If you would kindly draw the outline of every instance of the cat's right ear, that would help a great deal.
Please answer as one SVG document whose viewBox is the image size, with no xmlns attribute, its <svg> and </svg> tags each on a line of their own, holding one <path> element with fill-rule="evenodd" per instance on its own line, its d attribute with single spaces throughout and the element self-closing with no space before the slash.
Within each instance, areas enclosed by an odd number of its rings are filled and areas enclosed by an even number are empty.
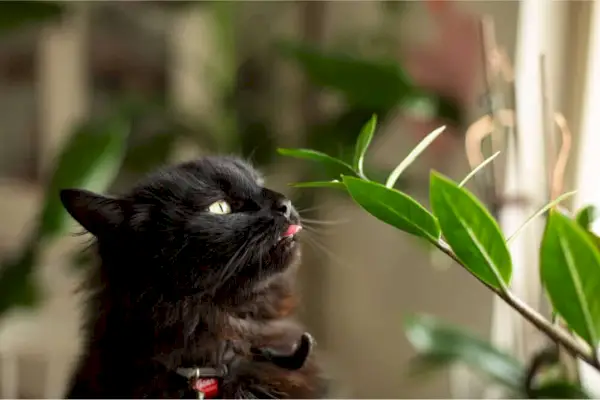
<svg viewBox="0 0 600 400">
<path fill-rule="evenodd" d="M 77 189 L 65 189 L 60 191 L 61 202 L 70 215 L 84 228 L 93 235 L 97 236 L 108 232 L 123 222 L 124 218 L 123 205 L 121 200 L 100 195 L 87 190 Z"/>
</svg>

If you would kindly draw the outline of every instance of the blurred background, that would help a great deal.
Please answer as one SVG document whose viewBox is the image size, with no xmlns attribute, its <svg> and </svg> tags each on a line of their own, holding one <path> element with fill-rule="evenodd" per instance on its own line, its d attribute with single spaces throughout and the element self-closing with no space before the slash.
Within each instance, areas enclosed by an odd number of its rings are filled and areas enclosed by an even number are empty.
<svg viewBox="0 0 600 400">
<path fill-rule="evenodd" d="M 581 189 L 574 203 L 600 203 L 595 174 L 599 166 L 595 108 L 599 102 L 597 1 L 420 1 L 373 1 L 101 2 L 0 2 L 0 261 L 0 397 L 5 398 L 60 398 L 80 348 L 80 300 L 76 292 L 81 272 L 90 262 L 79 253 L 87 243 L 60 209 L 56 190 L 62 186 L 81 186 L 116 193 L 158 166 L 211 153 L 234 153 L 249 159 L 267 174 L 271 186 L 290 195 L 305 217 L 319 221 L 316 232 L 306 232 L 301 280 L 303 317 L 317 341 L 336 384 L 336 396 L 363 398 L 426 398 L 475 396 L 479 382 L 459 368 L 419 380 L 406 372 L 415 353 L 403 332 L 403 318 L 410 313 L 432 314 L 495 343 L 525 361 L 540 338 L 504 309 L 476 280 L 425 245 L 364 213 L 345 195 L 326 189 L 292 189 L 291 182 L 332 178 L 332 171 L 277 155 L 277 147 L 308 147 L 342 158 L 350 158 L 361 126 L 375 113 L 379 118 L 378 130 L 367 158 L 367 175 L 379 181 L 429 132 L 441 125 L 449 127 L 401 178 L 396 187 L 427 203 L 429 170 L 433 168 L 460 180 L 480 153 L 489 156 L 494 149 L 509 149 L 471 188 L 487 203 L 506 231 L 513 231 L 528 212 L 550 195 L 548 174 L 567 140 L 572 147 L 558 187 Z M 515 290 L 536 308 L 543 308 L 535 265 L 539 232 L 532 228 L 515 249 Z M 516 143 L 515 150 L 482 137 L 487 128 L 467 129 L 486 115 L 497 116 L 505 128 L 501 133 Z M 560 111 L 571 129 L 557 127 L 551 114 Z M 515 116 L 501 117 L 505 109 L 516 110 Z"/>
</svg>

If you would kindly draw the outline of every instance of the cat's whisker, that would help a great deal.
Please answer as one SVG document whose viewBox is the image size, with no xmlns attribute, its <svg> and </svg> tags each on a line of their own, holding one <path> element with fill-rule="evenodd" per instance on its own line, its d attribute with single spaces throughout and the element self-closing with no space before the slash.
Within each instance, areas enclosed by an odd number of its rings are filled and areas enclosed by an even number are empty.
<svg viewBox="0 0 600 400">
<path fill-rule="evenodd" d="M 312 212 L 320 210 L 322 210 L 325 208 L 322 206 L 312 206 L 314 207 L 309 207 L 301 209 L 297 209 L 298 213 L 303 214 L 303 213 Z"/>
<path fill-rule="evenodd" d="M 305 218 L 301 218 L 302 223 L 306 223 L 320 225 L 336 225 L 345 224 L 351 222 L 348 220 L 320 220 Z"/>
<path fill-rule="evenodd" d="M 304 228 L 307 228 L 312 229 L 317 231 L 328 232 L 332 230 L 336 230 L 336 231 L 341 228 L 340 224 L 318 224 L 311 222 L 304 222 L 303 220 L 302 224 Z"/>
<path fill-rule="evenodd" d="M 182 251 L 186 248 L 189 243 L 189 236 L 186 236 L 183 244 L 170 258 L 170 262 L 174 262 Z"/>
<path fill-rule="evenodd" d="M 308 245 L 310 245 L 313 249 L 321 251 L 329 260 L 333 262 L 338 264 L 343 267 L 346 265 L 340 257 L 340 256 L 334 253 L 325 246 L 318 241 L 311 237 L 307 235 L 305 236 Z"/>
<path fill-rule="evenodd" d="M 327 231 L 319 227 L 320 228 L 311 227 L 313 226 L 304 225 L 304 229 L 308 232 L 319 236 L 324 236 L 329 234 L 331 233 Z"/>
<path fill-rule="evenodd" d="M 219 283 L 212 292 L 215 292 L 242 268 L 245 263 L 247 255 L 252 246 L 251 245 L 252 239 L 247 239 L 243 244 L 234 254 L 229 261 L 221 270 L 219 277 Z"/>
</svg>

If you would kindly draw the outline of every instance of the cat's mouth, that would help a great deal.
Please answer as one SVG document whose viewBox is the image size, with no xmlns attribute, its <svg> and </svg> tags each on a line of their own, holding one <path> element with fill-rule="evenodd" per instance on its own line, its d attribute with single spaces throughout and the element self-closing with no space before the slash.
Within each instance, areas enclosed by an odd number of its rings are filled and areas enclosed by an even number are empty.
<svg viewBox="0 0 600 400">
<path fill-rule="evenodd" d="M 295 238 L 296 234 L 302 230 L 302 226 L 294 224 L 290 224 L 284 233 L 283 233 L 279 236 L 278 241 L 279 242 L 286 240 L 292 240 Z"/>
</svg>

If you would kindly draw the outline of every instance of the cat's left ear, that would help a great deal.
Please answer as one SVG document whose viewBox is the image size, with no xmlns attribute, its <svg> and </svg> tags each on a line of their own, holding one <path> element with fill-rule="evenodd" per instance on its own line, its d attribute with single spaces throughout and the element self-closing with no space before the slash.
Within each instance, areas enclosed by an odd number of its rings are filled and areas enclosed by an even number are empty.
<svg viewBox="0 0 600 400">
<path fill-rule="evenodd" d="M 123 203 L 121 200 L 100 195 L 87 190 L 77 189 L 65 189 L 60 191 L 60 196 L 62 204 L 72 217 L 84 228 L 89 232 L 96 236 L 110 231 L 122 223 L 124 219 Z"/>
</svg>

